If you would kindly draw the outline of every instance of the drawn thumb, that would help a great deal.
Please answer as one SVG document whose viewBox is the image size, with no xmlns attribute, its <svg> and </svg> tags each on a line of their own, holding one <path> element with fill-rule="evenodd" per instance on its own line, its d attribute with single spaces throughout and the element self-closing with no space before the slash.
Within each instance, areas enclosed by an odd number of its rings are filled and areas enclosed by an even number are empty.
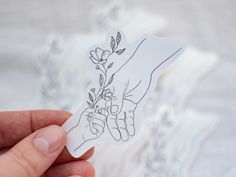
<svg viewBox="0 0 236 177">
<path fill-rule="evenodd" d="M 112 115 L 114 115 L 118 114 L 121 110 L 123 106 L 123 92 L 120 88 L 120 90 L 115 92 L 115 94 L 112 99 L 111 107 L 110 111 Z"/>
<path fill-rule="evenodd" d="M 1 176 L 15 177 L 13 176 L 21 177 L 37 177 L 42 175 L 52 164 L 59 155 L 63 149 L 65 145 L 66 140 L 66 136 L 64 131 L 60 126 L 52 125 L 45 128 L 41 129 L 30 135 L 18 143 L 11 149 L 0 157 L 0 165 L 3 170 L 1 170 L 0 175 Z"/>
</svg>

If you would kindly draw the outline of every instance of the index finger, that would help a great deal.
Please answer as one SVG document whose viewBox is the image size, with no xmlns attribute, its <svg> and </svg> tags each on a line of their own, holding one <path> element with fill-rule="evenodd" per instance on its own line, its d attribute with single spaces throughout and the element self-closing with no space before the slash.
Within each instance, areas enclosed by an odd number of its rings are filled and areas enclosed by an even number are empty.
<svg viewBox="0 0 236 177">
<path fill-rule="evenodd" d="M 71 113 L 63 111 L 47 110 L 35 110 L 31 111 L 20 111 L 4 112 L 0 112 L 0 149 L 3 148 L 7 148 L 12 146 L 30 134 L 39 129 L 46 126 L 54 124 L 58 125 L 62 125 L 71 115 Z M 59 163 L 75 160 L 69 153 L 66 148 L 64 150 L 58 158 L 56 162 Z M 93 153 L 93 148 L 86 153 L 78 159 L 87 159 L 91 157 Z"/>
<path fill-rule="evenodd" d="M 58 125 L 62 125 L 71 115 L 71 113 L 60 111 L 38 110 L 36 111 L 37 110 L 33 111 L 22 111 L 4 112 L 0 112 L 0 148 L 3 148 L 8 147 L 13 145 L 35 131 L 43 127 L 54 124 Z"/>
</svg>

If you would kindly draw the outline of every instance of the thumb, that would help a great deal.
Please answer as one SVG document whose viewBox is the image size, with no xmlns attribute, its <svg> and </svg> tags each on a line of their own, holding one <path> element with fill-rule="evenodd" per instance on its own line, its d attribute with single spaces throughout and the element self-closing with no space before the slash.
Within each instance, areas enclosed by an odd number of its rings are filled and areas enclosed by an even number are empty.
<svg viewBox="0 0 236 177">
<path fill-rule="evenodd" d="M 111 106 L 110 111 L 112 115 L 116 115 L 120 113 L 119 112 L 122 110 L 123 104 L 124 89 L 122 88 L 120 89 L 116 89 L 111 101 Z"/>
<path fill-rule="evenodd" d="M 51 165 L 59 155 L 63 149 L 65 145 L 66 140 L 66 136 L 64 131 L 60 126 L 52 125 L 45 128 L 41 129 L 30 135 L 18 143 L 11 149 L 0 157 L 0 165 L 1 167 L 0 172 L 0 176 L 16 177 L 38 177 L 46 171 Z"/>
</svg>

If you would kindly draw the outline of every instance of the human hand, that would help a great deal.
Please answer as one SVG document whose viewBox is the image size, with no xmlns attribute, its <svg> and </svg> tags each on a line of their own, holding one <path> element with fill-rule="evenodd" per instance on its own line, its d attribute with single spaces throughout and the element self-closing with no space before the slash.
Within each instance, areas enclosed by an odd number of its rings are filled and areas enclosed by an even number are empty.
<svg viewBox="0 0 236 177">
<path fill-rule="evenodd" d="M 91 149 L 78 159 L 71 157 L 65 148 L 66 136 L 64 130 L 60 127 L 72 114 L 61 111 L 20 111 L 18 112 L 0 112 L 0 176 L 15 177 L 53 177 L 55 176 L 60 177 L 71 176 L 94 177 L 94 168 L 86 161 L 93 153 L 93 149 Z"/>
</svg>

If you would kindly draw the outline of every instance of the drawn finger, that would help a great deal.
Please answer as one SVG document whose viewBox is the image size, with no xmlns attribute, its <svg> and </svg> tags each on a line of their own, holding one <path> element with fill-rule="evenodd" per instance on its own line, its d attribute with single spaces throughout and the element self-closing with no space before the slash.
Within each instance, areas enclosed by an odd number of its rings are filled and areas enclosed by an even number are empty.
<svg viewBox="0 0 236 177">
<path fill-rule="evenodd" d="M 104 117 L 106 119 L 107 118 L 109 114 L 107 110 L 103 109 L 98 110 L 99 114 L 98 113 L 99 116 L 102 115 L 104 120 Z"/>
<path fill-rule="evenodd" d="M 126 116 L 125 111 L 122 115 L 121 113 L 117 115 L 117 122 L 118 128 L 120 132 L 122 140 L 124 141 L 128 141 L 129 137 L 127 129 L 127 125 L 125 119 L 126 121 Z"/>
<path fill-rule="evenodd" d="M 124 103 L 125 105 L 124 106 L 129 108 L 126 112 L 125 110 L 126 119 L 127 129 L 129 136 L 134 136 L 135 134 L 135 121 L 134 123 L 135 119 L 134 120 L 135 116 L 135 111 L 137 107 L 137 104 L 129 100 L 125 100 Z"/>
<path fill-rule="evenodd" d="M 102 114 L 98 113 L 97 113 L 93 115 L 93 117 L 100 120 L 105 122 L 106 120 L 106 116 Z"/>
<path fill-rule="evenodd" d="M 116 89 L 114 95 L 112 99 L 110 110 L 110 111 L 112 115 L 116 115 L 119 114 L 122 109 L 123 105 L 123 95 L 124 89 L 122 88 L 118 89 Z"/>
<path fill-rule="evenodd" d="M 112 116 L 112 114 L 107 120 L 107 122 L 108 128 L 113 138 L 117 141 L 119 141 L 121 139 L 121 135 L 119 129 L 118 131 L 118 127 L 116 121 L 116 116 Z"/>
<path fill-rule="evenodd" d="M 91 133 L 95 135 L 97 132 L 97 131 L 94 127 L 92 122 L 89 122 L 90 129 Z"/>
<path fill-rule="evenodd" d="M 128 111 L 124 114 L 126 114 L 126 119 L 127 129 L 129 136 L 134 136 L 135 135 L 135 131 L 134 116 L 134 112 L 135 111 L 131 110 L 129 111 Z"/>
<path fill-rule="evenodd" d="M 99 119 L 96 118 L 98 117 L 94 118 L 96 117 L 91 117 L 90 122 L 96 124 L 100 125 L 101 127 L 105 127 L 105 122 Z"/>
<path fill-rule="evenodd" d="M 96 132 L 97 136 L 100 136 L 104 131 L 104 127 L 103 127 L 98 124 L 93 123 L 93 127 L 97 130 L 97 134 Z"/>
</svg>

